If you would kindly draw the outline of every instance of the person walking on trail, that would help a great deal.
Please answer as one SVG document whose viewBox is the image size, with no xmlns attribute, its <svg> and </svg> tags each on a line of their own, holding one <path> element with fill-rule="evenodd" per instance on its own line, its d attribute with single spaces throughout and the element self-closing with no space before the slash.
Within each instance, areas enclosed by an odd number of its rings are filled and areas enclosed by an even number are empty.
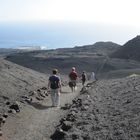
<svg viewBox="0 0 140 140">
<path fill-rule="evenodd" d="M 72 71 L 69 73 L 69 77 L 70 81 L 69 82 L 69 87 L 70 87 L 72 92 L 74 92 L 76 89 L 76 83 L 78 76 L 77 71 L 76 73 L 75 67 L 72 67 Z"/>
<path fill-rule="evenodd" d="M 60 98 L 61 86 L 61 82 L 60 77 L 56 74 L 58 74 L 58 70 L 57 69 L 53 69 L 52 72 L 53 75 L 49 77 L 48 86 L 48 90 L 49 88 L 51 93 L 52 107 L 56 107 L 59 108 L 60 102 Z"/>
<path fill-rule="evenodd" d="M 91 79 L 90 77 L 91 81 L 95 82 L 97 80 L 96 76 L 94 72 L 91 73 Z"/>
<path fill-rule="evenodd" d="M 87 79 L 87 76 L 84 70 L 81 76 L 82 83 L 83 87 Z"/>
</svg>

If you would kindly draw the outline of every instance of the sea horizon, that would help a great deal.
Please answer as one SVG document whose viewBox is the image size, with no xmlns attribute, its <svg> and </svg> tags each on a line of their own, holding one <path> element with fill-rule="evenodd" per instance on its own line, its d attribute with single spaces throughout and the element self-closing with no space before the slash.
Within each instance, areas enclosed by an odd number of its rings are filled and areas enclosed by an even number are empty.
<svg viewBox="0 0 140 140">
<path fill-rule="evenodd" d="M 134 34 L 130 28 L 121 26 L 102 24 L 95 23 L 93 24 L 84 23 L 64 22 L 47 22 L 41 23 L 43 22 L 37 23 L 26 23 L 22 22 L 24 23 L 12 23 L 0 24 L 0 48 L 16 48 L 24 46 L 42 46 L 47 48 L 48 49 L 65 48 L 69 48 L 77 46 L 89 45 L 93 44 L 97 42 L 104 41 L 104 42 L 109 41 L 122 45 L 128 41 L 128 40 L 133 38 L 134 37 L 138 34 Z"/>
</svg>

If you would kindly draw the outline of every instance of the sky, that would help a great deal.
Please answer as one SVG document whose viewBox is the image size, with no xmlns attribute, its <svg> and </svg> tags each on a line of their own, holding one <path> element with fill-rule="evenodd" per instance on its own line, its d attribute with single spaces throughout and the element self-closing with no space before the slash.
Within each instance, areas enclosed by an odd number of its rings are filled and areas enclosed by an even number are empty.
<svg viewBox="0 0 140 140">
<path fill-rule="evenodd" d="M 95 28 L 94 25 L 100 25 L 99 29 L 102 26 L 106 26 L 106 28 L 112 27 L 112 32 L 112 36 L 116 34 L 116 32 L 117 28 L 122 29 L 120 33 L 124 35 L 124 39 L 123 41 L 123 36 L 121 36 L 122 38 L 120 42 L 119 31 L 118 33 L 117 31 L 118 37 L 118 41 L 116 37 L 116 41 L 119 43 L 122 43 L 135 36 L 139 34 L 140 30 L 140 17 L 139 19 L 140 7 L 139 9 L 140 1 L 138 0 L 0 0 L 0 24 L 5 24 L 24 23 L 32 23 L 36 22 L 47 23 L 70 23 L 78 25 L 85 25 L 86 28 L 88 24 L 89 25 L 93 25 L 93 26 L 89 26 L 91 27 L 91 31 Z M 102 34 L 106 35 L 105 30 Z M 116 28 L 114 32 L 113 31 L 113 27 Z M 123 33 L 123 29 L 124 31 L 126 33 Z M 93 37 L 97 38 L 95 35 Z M 98 37 L 100 37 L 99 34 Z M 106 31 L 107 33 L 107 28 Z M 101 39 L 96 39 L 99 40 Z"/>
<path fill-rule="evenodd" d="M 113 23 L 118 24 L 122 24 L 136 26 L 140 27 L 140 17 L 139 19 L 140 7 L 139 9 L 140 1 L 138 0 L 0 0 L 0 21 L 31 21 L 35 20 L 39 21 L 40 20 L 44 21 L 55 20 L 72 21 L 93 22 Z"/>
</svg>

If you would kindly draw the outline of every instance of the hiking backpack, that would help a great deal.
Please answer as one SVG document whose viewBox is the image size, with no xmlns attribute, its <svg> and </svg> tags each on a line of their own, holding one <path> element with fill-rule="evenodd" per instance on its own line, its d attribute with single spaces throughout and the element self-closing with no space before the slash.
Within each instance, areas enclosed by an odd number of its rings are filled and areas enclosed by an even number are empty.
<svg viewBox="0 0 140 140">
<path fill-rule="evenodd" d="M 55 89 L 59 88 L 59 81 L 60 81 L 59 77 L 55 76 L 51 76 L 49 79 L 51 84 L 51 86 L 50 84 L 51 89 Z"/>
</svg>

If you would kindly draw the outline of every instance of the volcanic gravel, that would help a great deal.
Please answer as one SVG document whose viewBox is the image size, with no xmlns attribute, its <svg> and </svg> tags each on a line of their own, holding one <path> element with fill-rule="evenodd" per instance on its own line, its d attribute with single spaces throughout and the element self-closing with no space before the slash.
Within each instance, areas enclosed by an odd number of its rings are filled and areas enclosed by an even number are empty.
<svg viewBox="0 0 140 140">
<path fill-rule="evenodd" d="M 60 120 L 60 124 L 57 127 L 55 132 L 50 136 L 54 140 L 140 140 L 140 76 L 131 76 L 124 78 L 120 79 L 106 80 L 98 81 L 92 84 L 81 92 L 80 96 L 73 100 L 73 103 L 70 108 L 68 113 L 65 117 Z"/>
</svg>

